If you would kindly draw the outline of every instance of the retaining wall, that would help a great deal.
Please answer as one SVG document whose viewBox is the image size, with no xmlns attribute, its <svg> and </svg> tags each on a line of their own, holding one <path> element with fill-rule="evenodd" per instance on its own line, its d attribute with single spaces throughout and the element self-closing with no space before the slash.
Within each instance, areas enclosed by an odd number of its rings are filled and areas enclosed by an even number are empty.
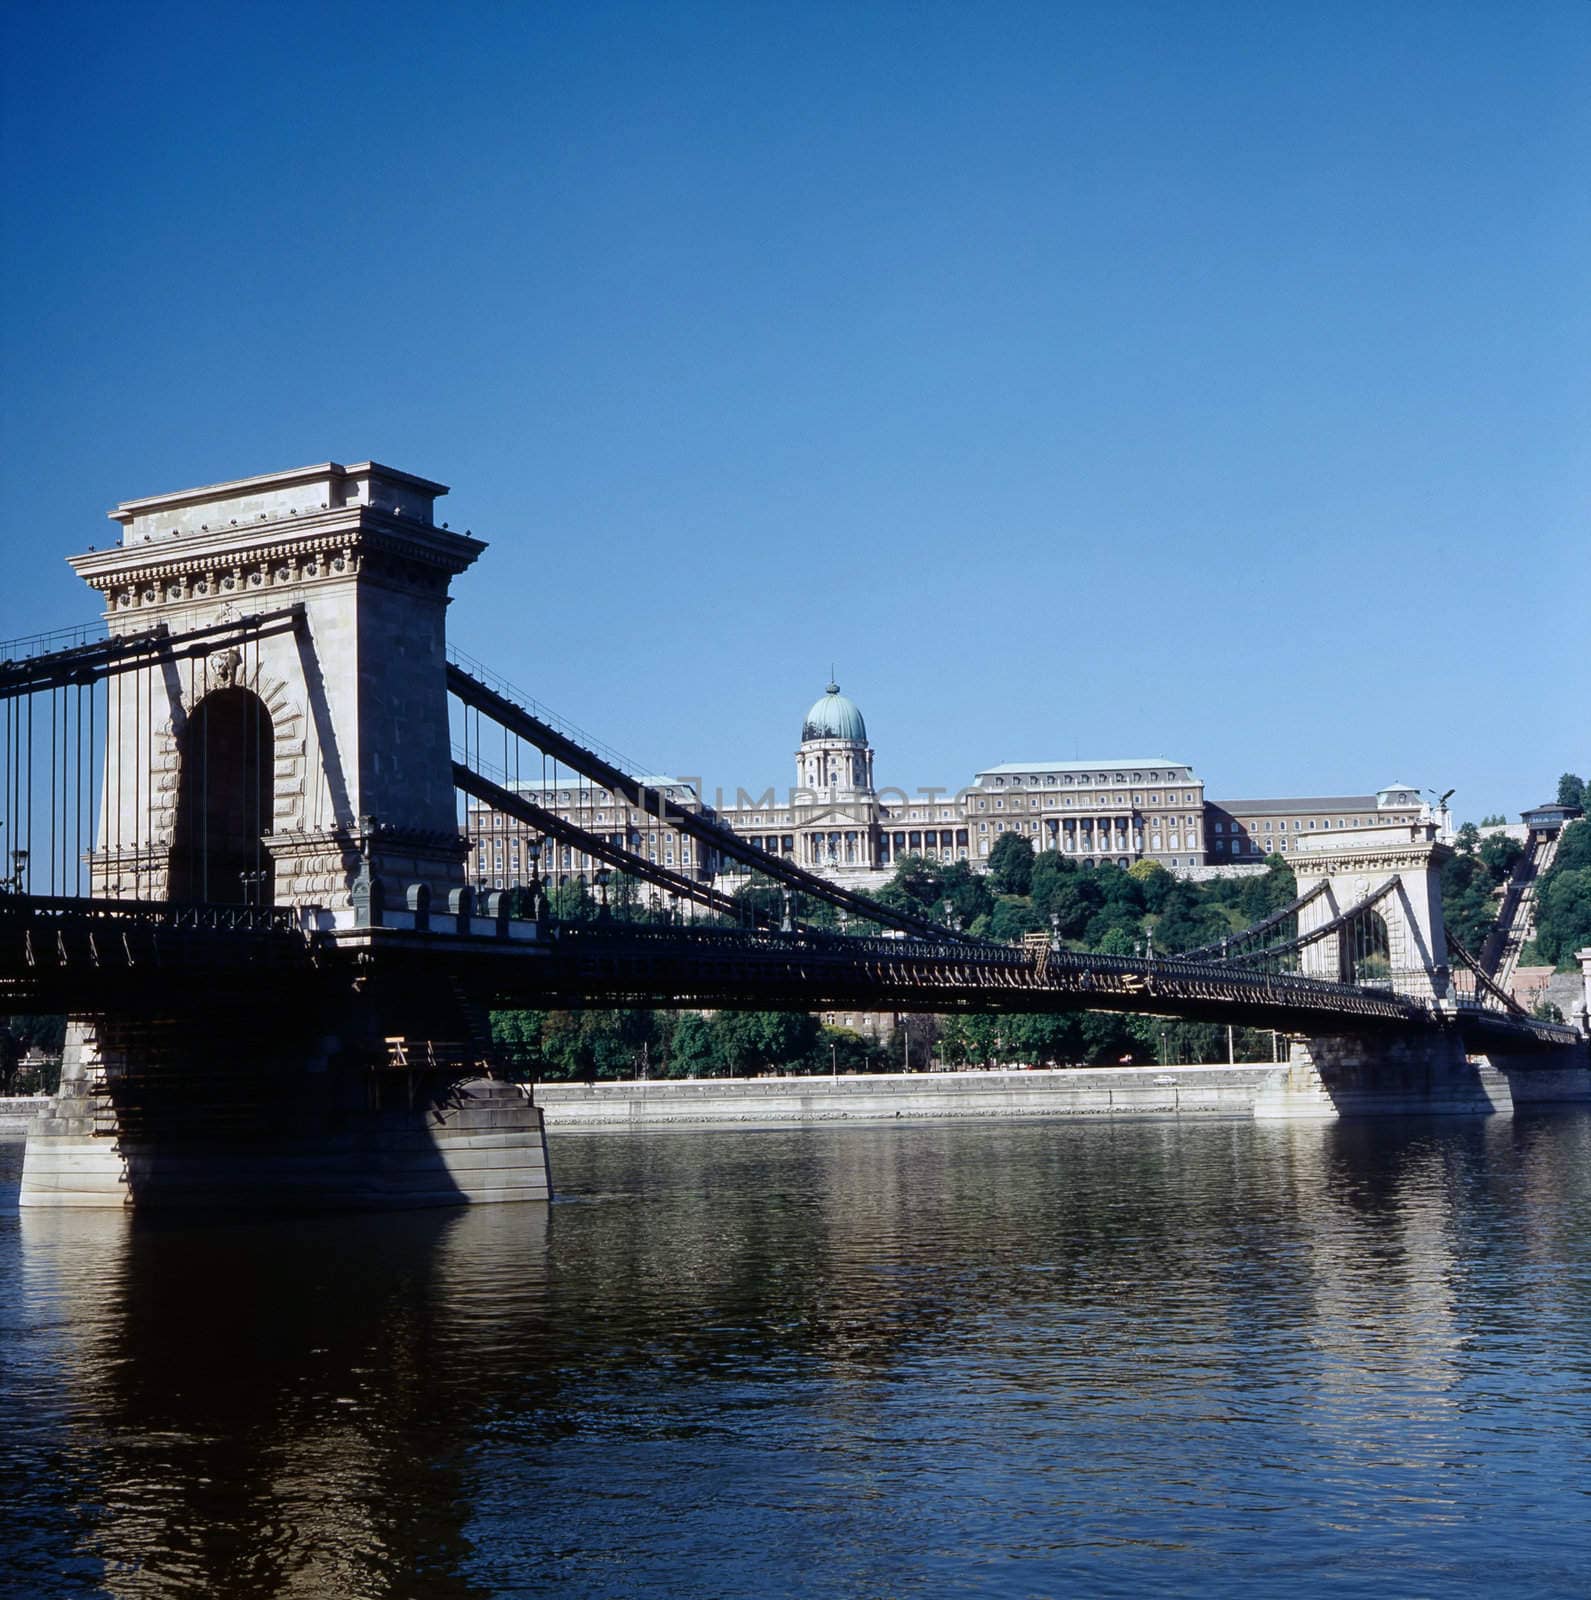
<svg viewBox="0 0 1591 1600">
<path fill-rule="evenodd" d="M 549 1131 L 574 1131 L 699 1124 L 761 1125 L 849 1120 L 863 1121 L 1025 1117 L 1249 1117 L 1261 1090 L 1286 1072 L 1284 1064 L 1142 1067 L 915 1074 L 538 1084 L 534 1096 Z"/>
</svg>

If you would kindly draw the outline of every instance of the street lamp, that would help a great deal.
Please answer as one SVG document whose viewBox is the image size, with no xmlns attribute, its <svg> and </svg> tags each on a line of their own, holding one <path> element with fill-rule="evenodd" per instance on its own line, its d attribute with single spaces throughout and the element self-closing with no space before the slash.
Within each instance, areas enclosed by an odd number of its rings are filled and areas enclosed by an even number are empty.
<svg viewBox="0 0 1591 1600">
<path fill-rule="evenodd" d="M 544 919 L 545 907 L 542 882 L 540 874 L 540 863 L 543 847 L 541 842 L 535 839 L 528 839 L 525 846 L 525 856 L 530 875 L 531 907 L 532 920 L 539 923 Z"/>
<path fill-rule="evenodd" d="M 29 851 L 25 848 L 14 848 L 11 852 L 13 867 L 11 886 L 14 891 L 19 894 L 23 892 L 27 865 L 29 858 Z"/>
<path fill-rule="evenodd" d="M 608 886 L 611 880 L 611 871 L 605 866 L 598 869 L 594 876 L 599 895 L 599 919 L 605 920 L 609 917 Z"/>
</svg>

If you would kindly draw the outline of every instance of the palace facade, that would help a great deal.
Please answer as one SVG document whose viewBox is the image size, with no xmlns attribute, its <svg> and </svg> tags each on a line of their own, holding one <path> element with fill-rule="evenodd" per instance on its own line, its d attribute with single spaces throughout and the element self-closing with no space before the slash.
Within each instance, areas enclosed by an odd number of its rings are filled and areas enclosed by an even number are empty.
<svg viewBox="0 0 1591 1600">
<path fill-rule="evenodd" d="M 687 809 L 711 815 L 758 848 L 852 887 L 876 887 L 908 855 L 981 867 L 1002 835 L 1015 832 L 1036 851 L 1055 850 L 1085 866 L 1154 860 L 1177 874 L 1201 874 L 1206 867 L 1252 867 L 1274 852 L 1288 852 L 1302 833 L 1418 819 L 1423 811 L 1415 788 L 1394 784 L 1371 795 L 1206 802 L 1203 782 L 1188 763 L 1163 757 L 1001 763 L 981 770 L 959 791 L 876 788 L 873 751 L 861 709 L 832 681 L 803 718 L 791 789 L 709 806 L 691 781 L 664 775 L 641 780 Z M 682 874 L 707 883 L 744 869 L 596 785 L 573 779 L 563 784 L 514 784 L 526 798 L 585 830 Z M 542 839 L 528 826 L 472 802 L 466 817 L 471 881 L 480 889 L 514 887 L 538 874 L 552 883 L 589 877 L 599 864 L 575 846 Z"/>
</svg>

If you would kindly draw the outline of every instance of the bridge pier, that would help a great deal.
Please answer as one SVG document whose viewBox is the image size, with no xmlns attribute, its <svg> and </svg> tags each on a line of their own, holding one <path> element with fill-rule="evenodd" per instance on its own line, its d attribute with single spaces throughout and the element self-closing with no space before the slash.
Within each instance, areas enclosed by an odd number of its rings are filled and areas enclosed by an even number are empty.
<svg viewBox="0 0 1591 1600">
<path fill-rule="evenodd" d="M 1457 1032 L 1433 1028 L 1392 1035 L 1340 1035 L 1292 1039 L 1287 1067 L 1257 1098 L 1253 1112 L 1257 1120 L 1297 1120 L 1396 1115 L 1493 1115 L 1510 1113 L 1516 1105 L 1561 1105 L 1591 1103 L 1591 1066 L 1584 1044 L 1517 1054 L 1467 1055 Z"/>
<path fill-rule="evenodd" d="M 169 1020 L 129 1027 L 78 1019 L 70 1021 L 60 1089 L 29 1131 L 20 1194 L 22 1207 L 158 1207 L 319 1210 L 412 1208 L 549 1198 L 548 1167 L 541 1113 L 517 1086 L 489 1078 L 419 1040 L 407 1065 L 394 1066 L 352 1022 L 312 1014 L 292 1026 L 239 1018 L 222 1029 Z"/>
</svg>

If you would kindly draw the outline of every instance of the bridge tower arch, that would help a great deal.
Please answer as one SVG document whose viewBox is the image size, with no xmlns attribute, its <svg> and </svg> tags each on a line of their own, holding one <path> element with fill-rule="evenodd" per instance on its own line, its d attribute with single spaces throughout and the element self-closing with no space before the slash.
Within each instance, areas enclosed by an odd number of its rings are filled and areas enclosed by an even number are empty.
<svg viewBox="0 0 1591 1600">
<path fill-rule="evenodd" d="M 242 733 L 224 728 L 225 708 L 255 696 L 269 717 L 269 760 L 248 780 L 257 816 L 209 820 L 212 827 L 259 828 L 248 848 L 238 841 L 216 871 L 234 880 L 243 869 L 264 874 L 253 890 L 259 900 L 314 910 L 336 925 L 359 920 L 355 883 L 379 878 L 399 901 L 411 883 L 424 883 L 438 902 L 463 884 L 464 845 L 457 829 L 447 712 L 445 618 L 450 581 L 477 558 L 485 543 L 435 524 L 434 505 L 447 486 L 377 464 L 328 463 L 123 502 L 109 514 L 122 530 L 118 545 L 72 558 L 71 565 L 100 595 L 113 638 L 166 629 L 176 635 L 251 618 L 270 619 L 238 643 L 112 678 L 100 821 L 90 876 L 93 894 L 114 898 L 240 898 L 237 884 L 195 867 L 194 823 L 206 805 L 189 787 L 211 743 L 236 744 Z"/>
<path fill-rule="evenodd" d="M 1299 936 L 1333 922 L 1380 893 L 1373 905 L 1360 917 L 1304 947 L 1301 958 L 1306 975 L 1327 980 L 1376 983 L 1433 1006 L 1449 999 L 1450 975 L 1440 888 L 1440 869 L 1453 852 L 1437 839 L 1435 825 L 1419 823 L 1341 831 L 1304 838 L 1290 857 L 1301 895 L 1323 884 L 1323 892 L 1299 911 Z"/>
<path fill-rule="evenodd" d="M 270 711 L 258 694 L 240 685 L 227 685 L 208 692 L 186 718 L 178 738 L 179 767 L 167 893 L 171 900 L 234 904 L 270 904 L 275 892 L 269 852 L 273 834 L 275 729 Z"/>
</svg>

